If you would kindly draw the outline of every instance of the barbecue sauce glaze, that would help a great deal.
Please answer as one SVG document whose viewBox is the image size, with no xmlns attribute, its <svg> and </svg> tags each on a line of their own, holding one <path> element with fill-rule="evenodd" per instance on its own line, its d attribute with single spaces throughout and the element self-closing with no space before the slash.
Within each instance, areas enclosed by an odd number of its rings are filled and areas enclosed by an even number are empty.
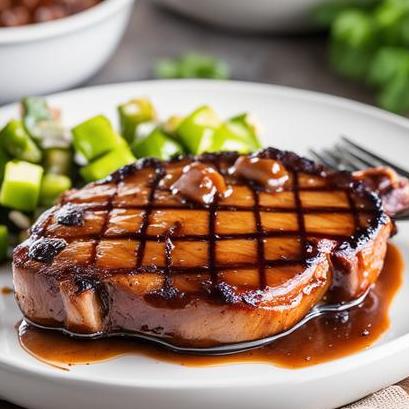
<svg viewBox="0 0 409 409">
<path fill-rule="evenodd" d="M 188 366 L 202 366 L 247 363 L 264 363 L 277 365 L 288 368 L 304 367 L 332 360 L 355 353 L 372 345 L 387 329 L 389 325 L 388 311 L 392 300 L 402 281 L 403 259 L 399 250 L 394 245 L 389 244 L 385 265 L 376 285 L 363 303 L 349 312 L 323 316 L 310 322 L 293 334 L 269 346 L 258 350 L 225 357 L 200 357 L 174 354 L 130 339 L 77 340 L 55 332 L 38 329 L 22 324 L 19 329 L 20 343 L 25 350 L 39 360 L 64 369 L 76 364 L 88 364 L 111 359 L 118 356 L 132 354 L 142 354 L 157 360 Z"/>
</svg>

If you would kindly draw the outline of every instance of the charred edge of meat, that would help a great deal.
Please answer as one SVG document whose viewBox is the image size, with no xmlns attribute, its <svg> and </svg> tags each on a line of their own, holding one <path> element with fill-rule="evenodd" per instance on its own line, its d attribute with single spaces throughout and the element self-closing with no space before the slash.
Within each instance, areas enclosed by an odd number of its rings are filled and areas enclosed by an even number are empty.
<svg viewBox="0 0 409 409">
<path fill-rule="evenodd" d="M 325 169 L 322 165 L 320 165 L 309 159 L 300 156 L 293 152 L 289 151 L 283 151 L 276 148 L 269 147 L 264 149 L 257 152 L 250 156 L 257 157 L 263 159 L 271 159 L 276 160 L 281 162 L 285 167 L 297 172 L 301 171 L 312 174 L 321 175 L 324 173 Z"/>
<path fill-rule="evenodd" d="M 95 291 L 95 292 L 98 297 L 100 301 L 101 308 L 102 314 L 104 317 L 109 313 L 110 305 L 110 297 L 105 285 L 98 279 L 93 277 L 88 277 L 74 276 L 74 286 L 75 284 L 77 294 L 81 294 L 83 292 L 91 290 Z"/>
<path fill-rule="evenodd" d="M 40 238 L 32 243 L 29 248 L 28 257 L 36 261 L 47 263 L 52 262 L 55 256 L 59 253 L 67 246 L 67 242 L 63 239 L 51 238 Z"/>
<path fill-rule="evenodd" d="M 216 153 L 205 153 L 197 156 L 193 155 L 179 155 L 167 161 L 163 161 L 155 158 L 145 158 L 124 167 L 114 172 L 106 178 L 97 183 L 100 184 L 111 182 L 118 182 L 123 180 L 127 177 L 140 170 L 152 167 L 156 169 L 161 168 L 167 163 L 174 163 L 181 160 L 189 160 L 207 163 L 218 163 L 224 161 L 232 165 L 240 155 L 238 152 L 220 152 Z M 312 174 L 318 175 L 322 175 L 325 170 L 323 166 L 318 164 L 311 160 L 300 156 L 291 151 L 282 151 L 276 148 L 268 147 L 249 156 L 253 157 L 257 157 L 265 159 L 271 159 L 281 161 L 284 166 L 296 171 L 301 171 Z"/>
<path fill-rule="evenodd" d="M 239 295 L 235 294 L 234 290 L 232 286 L 228 284 L 223 282 L 224 283 L 219 283 L 214 286 L 211 290 L 211 294 L 217 298 L 215 299 L 219 298 L 223 303 L 230 304 L 236 304 L 240 302 L 241 301 L 241 297 Z"/>
<path fill-rule="evenodd" d="M 97 289 L 99 281 L 93 278 L 89 277 L 75 277 L 74 281 L 78 295 L 79 294 L 85 291 Z"/>
<path fill-rule="evenodd" d="M 305 259 L 305 265 L 307 268 L 312 267 L 325 257 L 325 254 L 310 242 L 308 240 L 305 244 L 305 253 L 304 251 Z"/>
<path fill-rule="evenodd" d="M 203 284 L 203 289 L 207 294 L 212 301 L 221 304 L 226 304 L 235 305 L 240 304 L 252 308 L 257 306 L 262 297 L 260 290 L 249 291 L 242 294 L 237 294 L 236 289 L 232 286 L 224 282 L 215 285 L 209 280 Z"/>
<path fill-rule="evenodd" d="M 57 207 L 58 206 L 54 206 L 47 210 L 43 213 L 40 216 L 33 225 L 30 230 L 31 235 L 35 237 L 41 237 L 42 234 L 47 226 L 47 221 L 51 215 L 52 214 L 56 211 Z"/>
<path fill-rule="evenodd" d="M 127 177 L 133 174 L 138 171 L 148 168 L 153 168 L 160 174 L 164 173 L 163 165 L 165 162 L 155 158 L 143 158 L 133 163 L 125 166 L 112 173 L 112 174 L 101 180 L 96 183 L 99 184 L 103 184 L 109 182 L 113 182 L 117 183 L 123 181 Z"/>
<path fill-rule="evenodd" d="M 73 203 L 67 203 L 60 208 L 57 212 L 56 216 L 57 220 L 57 223 L 62 225 L 69 226 L 82 226 L 84 223 L 84 210 L 81 206 L 72 204 Z"/>
<path fill-rule="evenodd" d="M 170 285 L 165 285 L 164 287 L 158 290 L 150 292 L 144 296 L 145 301 L 157 308 L 173 308 L 175 309 L 182 308 L 191 301 L 191 297 L 185 297 L 183 292 L 181 292 L 176 288 Z"/>
</svg>

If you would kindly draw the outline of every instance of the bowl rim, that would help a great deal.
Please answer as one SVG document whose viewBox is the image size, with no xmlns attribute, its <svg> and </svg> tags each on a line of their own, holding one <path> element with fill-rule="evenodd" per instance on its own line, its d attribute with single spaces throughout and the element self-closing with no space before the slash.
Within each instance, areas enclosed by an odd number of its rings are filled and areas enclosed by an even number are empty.
<svg viewBox="0 0 409 409">
<path fill-rule="evenodd" d="M 52 37 L 52 38 L 85 28 L 109 17 L 117 12 L 124 7 L 133 3 L 135 0 L 105 0 L 100 3 L 86 10 L 70 16 L 65 17 L 60 19 L 47 22 L 28 25 L 15 27 L 0 28 L 0 46 L 16 43 L 27 43 Z"/>
</svg>

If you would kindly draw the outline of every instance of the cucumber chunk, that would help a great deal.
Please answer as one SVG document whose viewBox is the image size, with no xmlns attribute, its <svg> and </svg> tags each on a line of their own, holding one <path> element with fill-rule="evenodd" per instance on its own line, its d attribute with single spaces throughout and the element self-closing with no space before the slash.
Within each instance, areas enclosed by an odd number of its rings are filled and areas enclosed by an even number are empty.
<svg viewBox="0 0 409 409">
<path fill-rule="evenodd" d="M 72 129 L 73 137 L 73 142 L 75 150 L 82 155 L 89 161 L 91 161 L 115 148 L 120 144 L 124 144 L 124 141 L 114 130 L 108 118 L 102 115 L 98 115 L 78 125 Z"/>
<path fill-rule="evenodd" d="M 53 205 L 56 200 L 62 193 L 71 188 L 71 181 L 69 177 L 62 175 L 48 173 L 43 176 L 40 192 L 40 204 L 44 206 L 49 206 Z"/>
<path fill-rule="evenodd" d="M 80 173 L 84 180 L 88 182 L 104 178 L 114 171 L 126 165 L 134 162 L 135 158 L 130 150 L 128 146 L 122 145 L 115 149 L 99 158 L 95 160 L 86 166 L 80 169 Z"/>
<path fill-rule="evenodd" d="M 120 122 L 121 133 L 122 135 L 128 143 L 132 143 L 134 141 L 136 134 L 136 130 L 139 125 L 144 122 L 148 122 L 152 121 L 156 119 L 156 112 L 154 107 L 150 100 L 143 98 L 139 98 L 137 99 L 133 99 L 125 103 L 118 106 L 118 110 Z"/>
<path fill-rule="evenodd" d="M 227 126 L 232 133 L 238 136 L 245 141 L 251 146 L 253 151 L 261 148 L 262 146 L 261 142 L 258 136 L 258 128 L 256 124 L 248 113 L 243 113 L 243 114 L 236 116 L 232 118 L 227 121 Z"/>
<path fill-rule="evenodd" d="M 4 178 L 0 193 L 0 204 L 7 207 L 23 211 L 34 211 L 38 202 L 40 192 L 43 169 L 41 166 L 22 161 L 13 160 L 6 164 Z"/>
<path fill-rule="evenodd" d="M 181 124 L 178 126 L 177 131 L 178 136 L 183 145 L 193 154 L 199 154 L 207 151 L 213 142 L 213 137 L 216 130 L 221 125 L 221 121 L 215 111 L 209 106 L 205 105 L 200 107 L 183 120 Z"/>
<path fill-rule="evenodd" d="M 165 160 L 170 159 L 170 158 L 183 153 L 183 150 L 180 144 L 179 144 L 171 138 L 166 135 L 158 128 L 157 128 L 145 138 L 137 139 L 132 146 L 132 150 L 137 158 L 149 157 L 153 157 Z"/>
<path fill-rule="evenodd" d="M 0 145 L 3 150 L 12 157 L 17 159 L 34 163 L 38 163 L 41 162 L 42 154 L 40 150 L 24 128 L 22 121 L 18 120 L 11 120 L 3 129 L 0 133 Z"/>
</svg>

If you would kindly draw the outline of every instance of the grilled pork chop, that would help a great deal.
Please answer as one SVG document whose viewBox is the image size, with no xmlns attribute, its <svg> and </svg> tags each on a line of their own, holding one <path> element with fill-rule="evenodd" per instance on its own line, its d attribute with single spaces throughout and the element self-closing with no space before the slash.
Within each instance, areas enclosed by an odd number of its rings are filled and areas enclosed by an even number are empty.
<svg viewBox="0 0 409 409">
<path fill-rule="evenodd" d="M 101 335 L 122 332 L 141 332 L 153 334 L 183 345 L 206 346 L 257 339 L 280 332 L 291 327 L 321 300 L 344 301 L 361 296 L 375 281 L 382 268 L 388 239 L 394 226 L 383 210 L 380 198 L 347 172 L 330 172 L 308 160 L 291 153 L 269 148 L 251 156 L 239 156 L 234 153 L 208 154 L 197 157 L 185 157 L 167 162 L 144 160 L 121 169 L 105 180 L 65 193 L 58 205 L 43 214 L 32 229 L 31 237 L 14 250 L 13 267 L 16 296 L 22 312 L 29 321 L 42 326 L 64 328 L 72 333 Z"/>
</svg>

